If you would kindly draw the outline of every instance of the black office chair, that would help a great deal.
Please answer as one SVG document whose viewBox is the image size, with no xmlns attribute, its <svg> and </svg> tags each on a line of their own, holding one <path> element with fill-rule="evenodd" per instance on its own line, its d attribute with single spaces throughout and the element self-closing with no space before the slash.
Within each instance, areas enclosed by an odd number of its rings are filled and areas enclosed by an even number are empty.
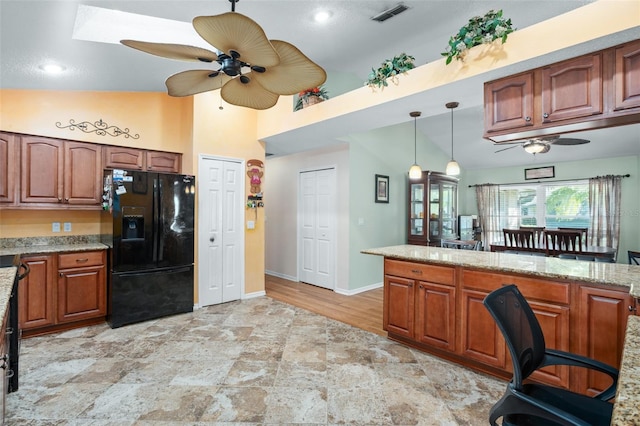
<svg viewBox="0 0 640 426">
<path fill-rule="evenodd" d="M 558 350 L 546 349 L 542 330 L 530 306 L 515 285 L 508 285 L 491 292 L 484 300 L 484 304 L 494 318 L 506 341 L 513 363 L 513 377 L 503 396 L 490 410 L 490 425 L 497 426 L 496 420 L 502 416 L 502 425 L 537 425 L 541 424 L 576 425 L 610 425 L 613 404 L 607 401 L 615 396 L 618 377 L 618 370 L 596 360 Z M 578 394 L 565 389 L 534 383 L 523 383 L 534 371 L 549 365 L 566 365 L 583 367 L 602 372 L 610 376 L 613 381 L 610 387 L 594 397 Z"/>
<path fill-rule="evenodd" d="M 640 252 L 638 251 L 636 251 L 628 250 L 628 254 L 629 262 L 630 265 L 640 265 Z"/>
</svg>

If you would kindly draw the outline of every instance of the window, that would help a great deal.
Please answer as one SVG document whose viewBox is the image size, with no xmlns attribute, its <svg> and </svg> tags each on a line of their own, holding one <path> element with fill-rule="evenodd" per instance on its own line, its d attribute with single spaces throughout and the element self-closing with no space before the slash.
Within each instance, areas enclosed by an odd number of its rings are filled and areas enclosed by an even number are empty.
<svg viewBox="0 0 640 426">
<path fill-rule="evenodd" d="M 517 228 L 521 226 L 542 226 L 552 229 L 560 227 L 575 228 L 588 228 L 590 224 L 589 211 L 589 180 L 578 180 L 580 181 L 509 185 L 501 185 L 499 192 L 499 203 L 500 207 L 499 218 L 500 228 Z"/>
</svg>

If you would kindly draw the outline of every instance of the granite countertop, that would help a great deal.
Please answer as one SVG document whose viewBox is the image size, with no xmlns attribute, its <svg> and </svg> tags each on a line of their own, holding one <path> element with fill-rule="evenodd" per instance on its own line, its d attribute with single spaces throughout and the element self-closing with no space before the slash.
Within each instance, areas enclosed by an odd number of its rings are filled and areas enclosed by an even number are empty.
<svg viewBox="0 0 640 426">
<path fill-rule="evenodd" d="M 462 250 L 434 247 L 411 245 L 392 246 L 362 250 L 362 253 L 382 256 L 386 258 L 443 265 L 469 267 L 507 273 L 519 273 L 553 279 L 573 280 L 608 286 L 627 287 L 632 297 L 640 298 L 640 266 L 621 264 L 583 261 L 493 252 Z"/>
<path fill-rule="evenodd" d="M 15 276 L 17 272 L 17 267 L 13 266 L 7 267 L 0 268 L 0 323 L 5 315 L 8 308 L 9 301 L 14 282 Z"/>
<path fill-rule="evenodd" d="M 640 425 L 640 316 L 629 316 L 628 320 L 622 359 L 614 409 L 611 424 L 613 426 L 619 426 Z"/>
<path fill-rule="evenodd" d="M 55 244 L 39 245 L 21 246 L 6 248 L 0 248 L 0 255 L 13 255 L 18 254 L 22 255 L 35 254 L 40 254 L 64 252 L 93 251 L 94 250 L 104 250 L 109 249 L 107 245 L 100 243 L 93 242 L 89 243 L 67 244 Z"/>
</svg>

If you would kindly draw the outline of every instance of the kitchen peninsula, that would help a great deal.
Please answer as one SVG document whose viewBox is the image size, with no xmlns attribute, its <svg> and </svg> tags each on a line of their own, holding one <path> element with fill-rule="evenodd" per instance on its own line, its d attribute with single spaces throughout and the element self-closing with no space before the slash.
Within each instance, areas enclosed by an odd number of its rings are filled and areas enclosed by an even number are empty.
<svg viewBox="0 0 640 426">
<path fill-rule="evenodd" d="M 640 394 L 637 387 L 621 385 L 632 380 L 638 368 L 637 363 L 630 369 L 628 360 L 638 358 L 636 317 L 626 325 L 630 313 L 638 313 L 637 306 L 640 295 L 640 268 L 636 266 L 500 253 L 450 249 L 411 245 L 399 245 L 365 250 L 361 253 L 384 256 L 384 302 L 383 325 L 389 338 L 471 368 L 507 379 L 511 378 L 511 363 L 504 340 L 495 322 L 482 303 L 485 296 L 504 284 L 515 283 L 537 313 L 548 347 L 584 355 L 620 368 L 623 351 L 625 355 L 617 398 L 627 409 L 616 408 L 613 424 L 627 424 L 624 420 L 640 415 Z M 532 378 L 550 384 L 589 394 L 595 394 L 609 385 L 604 377 L 564 366 L 556 366 L 535 372 Z"/>
</svg>

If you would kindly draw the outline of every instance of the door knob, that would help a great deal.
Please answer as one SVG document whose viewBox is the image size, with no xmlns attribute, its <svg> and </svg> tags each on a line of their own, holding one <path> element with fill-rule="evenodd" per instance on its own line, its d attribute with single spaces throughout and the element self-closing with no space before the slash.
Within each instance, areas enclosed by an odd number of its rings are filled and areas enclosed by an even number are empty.
<svg viewBox="0 0 640 426">
<path fill-rule="evenodd" d="M 215 236 L 211 236 L 213 237 L 210 237 L 210 242 L 214 242 L 215 240 Z"/>
</svg>

